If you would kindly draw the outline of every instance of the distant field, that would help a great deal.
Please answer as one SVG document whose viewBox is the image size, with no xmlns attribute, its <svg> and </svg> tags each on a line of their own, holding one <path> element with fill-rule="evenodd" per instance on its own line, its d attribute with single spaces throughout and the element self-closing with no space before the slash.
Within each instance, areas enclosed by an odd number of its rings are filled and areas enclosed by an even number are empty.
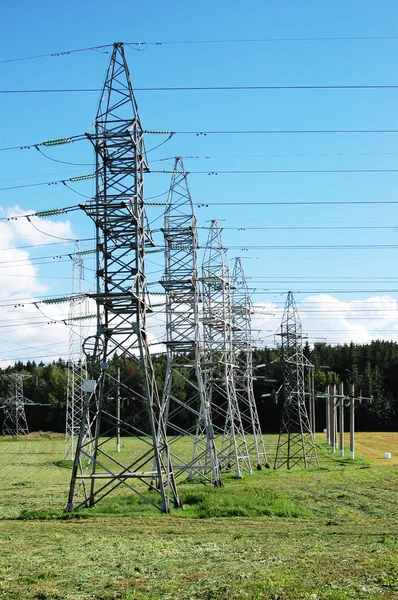
<svg viewBox="0 0 398 600">
<path fill-rule="evenodd" d="M 362 457 L 374 460 L 379 465 L 398 465 L 398 432 L 357 432 L 355 435 L 355 453 Z M 345 432 L 345 455 L 349 457 L 349 433 Z M 384 452 L 390 452 L 392 456 L 391 459 L 384 459 Z M 326 438 L 325 434 L 316 434 L 324 442 Z"/>
<path fill-rule="evenodd" d="M 78 518 L 64 520 L 63 511 L 71 472 L 62 465 L 64 442 L 61 436 L 34 436 L 16 441 L 0 437 L 0 598 L 94 600 L 117 598 L 124 600 L 140 599 L 223 600 L 235 599 L 306 600 L 396 599 L 398 595 L 398 470 L 396 461 L 398 433 L 373 434 L 357 434 L 357 460 L 332 456 L 320 435 L 317 440 L 321 465 L 319 469 L 287 471 L 264 470 L 237 480 L 227 476 L 221 489 L 181 482 L 178 486 L 186 508 L 164 516 L 138 502 L 136 498 L 122 494 L 103 500 L 94 509 L 81 511 Z M 133 452 L 134 439 L 123 439 L 122 452 Z M 271 456 L 276 442 L 276 436 L 265 436 Z M 393 453 L 393 460 L 385 461 L 382 457 L 385 450 Z"/>
</svg>

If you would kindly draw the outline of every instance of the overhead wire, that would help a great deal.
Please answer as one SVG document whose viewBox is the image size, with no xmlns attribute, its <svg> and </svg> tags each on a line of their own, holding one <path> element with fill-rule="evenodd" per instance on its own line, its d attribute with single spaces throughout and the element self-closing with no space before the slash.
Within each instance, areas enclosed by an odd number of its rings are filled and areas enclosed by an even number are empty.
<svg viewBox="0 0 398 600">
<path fill-rule="evenodd" d="M 282 130 L 277 129 L 273 130 L 210 130 L 206 131 L 200 130 L 195 131 L 183 130 L 178 131 L 156 130 L 144 129 L 143 133 L 149 135 L 153 134 L 156 135 L 163 134 L 168 136 L 181 135 L 193 135 L 197 136 L 218 135 L 284 135 L 307 134 L 394 134 L 398 133 L 398 129 L 338 129 L 332 130 L 328 129 L 308 130 L 300 130 L 296 129 Z M 44 142 L 29 144 L 21 144 L 16 146 L 0 148 L 0 151 L 23 150 L 37 148 L 47 145 Z M 80 134 L 75 136 L 71 136 L 65 139 L 70 139 L 72 143 L 78 141 L 87 140 L 86 134 Z M 80 162 L 75 164 L 80 166 Z"/>
<path fill-rule="evenodd" d="M 235 85 L 227 86 L 171 86 L 135 87 L 135 92 L 155 92 L 208 91 L 252 91 L 293 90 L 364 90 L 389 89 L 393 90 L 398 89 L 398 85 L 394 84 L 355 84 L 351 85 L 253 85 L 239 86 Z M 44 89 L 16 89 L 0 90 L 0 94 L 14 94 L 67 93 L 99 93 L 103 91 L 102 88 L 66 88 L 60 89 L 50 88 Z"/>
<path fill-rule="evenodd" d="M 398 36 L 330 36 L 328 37 L 291 37 L 271 38 L 249 39 L 238 39 L 224 40 L 220 39 L 212 40 L 176 40 L 172 41 L 168 40 L 152 41 L 146 42 L 142 41 L 124 42 L 124 45 L 130 47 L 171 45 L 192 45 L 215 44 L 235 44 L 258 43 L 291 42 L 347 41 L 374 41 L 397 40 Z M 43 58 L 52 58 L 65 56 L 77 53 L 92 51 L 108 54 L 107 48 L 113 47 L 113 44 L 103 44 L 84 48 L 67 50 L 21 57 L 0 60 L 0 64 L 18 62 Z"/>
<path fill-rule="evenodd" d="M 397 173 L 398 169 L 318 169 L 320 170 L 308 169 L 286 170 L 270 169 L 272 170 L 255 170 L 213 171 L 186 171 L 184 174 L 190 175 L 197 174 L 212 176 L 231 174 L 313 174 L 350 173 Z M 83 175 L 81 179 L 73 178 L 19 185 L 0 188 L 0 191 L 2 191 L 43 186 L 49 186 L 62 184 L 68 187 L 67 182 L 80 182 L 85 180 Z M 165 174 L 169 175 L 174 172 L 167 170 L 151 170 L 149 174 Z M 95 174 L 90 174 L 90 178 L 94 178 Z M 88 174 L 86 179 L 89 179 Z M 87 196 L 83 197 L 92 198 Z"/>
<path fill-rule="evenodd" d="M 35 148 L 37 149 L 43 146 L 49 146 L 49 143 L 45 141 L 37 143 L 30 144 L 26 144 L 10 147 L 0 148 L 0 151 L 21 150 L 31 149 Z M 60 140 L 66 140 L 62 141 L 62 145 L 72 143 L 79 141 L 86 140 L 87 138 L 86 134 L 79 134 L 77 135 L 60 138 Z M 61 144 L 54 144 L 54 140 L 51 140 L 50 146 L 57 146 Z"/>
</svg>

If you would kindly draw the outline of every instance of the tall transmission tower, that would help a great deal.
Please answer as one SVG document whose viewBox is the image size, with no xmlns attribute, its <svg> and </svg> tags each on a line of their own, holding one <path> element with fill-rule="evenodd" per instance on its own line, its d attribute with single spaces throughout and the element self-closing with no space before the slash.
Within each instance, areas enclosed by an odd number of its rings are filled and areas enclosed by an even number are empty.
<svg viewBox="0 0 398 600">
<path fill-rule="evenodd" d="M 234 381 L 235 360 L 232 341 L 233 321 L 231 298 L 231 283 L 230 272 L 225 249 L 222 244 L 221 231 L 216 221 L 212 220 L 210 228 L 202 268 L 203 296 L 204 356 L 206 397 L 211 406 L 214 421 L 217 426 L 223 428 L 222 445 L 219 455 L 221 466 L 230 470 L 234 469 L 236 477 L 242 477 L 243 471 L 252 472 L 251 464 Z"/>
<path fill-rule="evenodd" d="M 253 313 L 253 308 L 241 260 L 238 256 L 235 260 L 232 278 L 232 295 L 233 331 L 233 344 L 236 366 L 234 374 L 235 387 L 240 409 L 243 426 L 246 434 L 247 445 L 252 465 L 261 470 L 263 466 L 269 468 L 264 442 L 260 425 L 257 407 L 255 400 L 253 386 L 252 344 L 251 317 Z"/>
<path fill-rule="evenodd" d="M 144 201 L 144 172 L 148 170 L 142 129 L 122 43 L 115 43 L 113 49 L 96 117 L 94 133 L 87 134 L 96 150 L 96 199 L 83 207 L 95 223 L 97 256 L 96 293 L 92 294 L 97 306 L 97 335 L 85 339 L 83 349 L 91 364 L 90 379 L 84 382 L 85 400 L 82 420 L 71 479 L 67 511 L 94 504 L 115 490 L 124 487 L 163 512 L 169 512 L 171 501 L 176 507 L 181 504 L 177 493 L 166 434 L 150 351 L 146 327 L 146 314 L 149 309 L 145 269 L 145 250 L 154 245 L 147 223 Z M 120 391 L 129 402 L 119 420 L 116 407 L 119 385 L 118 377 L 111 375 L 110 364 L 115 351 L 130 362 L 130 372 L 121 376 Z M 118 432 L 131 437 L 129 451 L 112 455 Z M 85 418 L 89 419 L 93 439 L 85 439 Z M 136 379 L 140 374 L 142 378 L 142 391 L 138 391 Z M 155 478 L 157 486 L 150 485 Z"/>
<path fill-rule="evenodd" d="M 284 404 L 281 425 L 275 459 L 274 468 L 277 469 L 285 465 L 289 469 L 295 466 L 307 467 L 312 466 L 319 466 L 317 454 L 305 402 L 305 369 L 312 367 L 311 363 L 304 357 L 302 343 L 302 330 L 301 323 L 292 292 L 289 292 L 287 298 L 280 328 L 281 344 L 283 367 L 283 390 Z"/>
<path fill-rule="evenodd" d="M 2 432 L 3 435 L 9 435 L 16 437 L 29 434 L 28 425 L 25 412 L 25 404 L 33 404 L 32 401 L 24 397 L 23 384 L 24 380 L 31 376 L 27 374 L 18 373 L 14 373 L 9 375 L 12 385 L 5 400 L 3 405 L 4 411 L 4 418 Z"/>
<path fill-rule="evenodd" d="M 167 426 L 167 432 L 174 436 L 170 446 L 175 473 L 188 475 L 212 482 L 216 486 L 221 485 L 221 479 L 212 423 L 210 405 L 206 400 L 202 370 L 199 342 L 199 306 L 200 296 L 197 261 L 198 241 L 196 219 L 182 158 L 176 158 L 164 220 L 165 270 L 161 283 L 166 293 L 166 333 L 167 363 L 162 402 L 162 410 Z M 177 443 L 180 438 L 184 439 L 184 447 Z"/>
<path fill-rule="evenodd" d="M 83 329 L 83 305 L 85 301 L 82 295 L 83 269 L 83 259 L 79 252 L 79 245 L 76 241 L 75 252 L 71 255 L 72 263 L 72 295 L 69 308 L 68 323 L 70 329 L 69 334 L 69 347 L 67 393 L 66 420 L 65 451 L 65 459 L 73 460 L 75 455 L 76 447 L 82 421 L 84 400 L 83 383 L 87 378 L 86 361 L 82 346 L 84 336 Z M 89 435 L 89 428 L 88 421 L 86 418 L 86 435 Z"/>
</svg>

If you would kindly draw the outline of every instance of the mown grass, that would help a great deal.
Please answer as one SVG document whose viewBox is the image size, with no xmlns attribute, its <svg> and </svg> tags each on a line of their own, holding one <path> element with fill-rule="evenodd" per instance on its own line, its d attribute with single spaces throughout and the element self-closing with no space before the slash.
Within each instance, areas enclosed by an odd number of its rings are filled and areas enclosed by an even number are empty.
<svg viewBox="0 0 398 600">
<path fill-rule="evenodd" d="M 232 599 L 307 600 L 394 599 L 398 597 L 398 524 L 398 481 L 396 465 L 378 466 L 376 460 L 361 457 L 354 461 L 332 457 L 322 440 L 318 440 L 321 468 L 286 472 L 267 470 L 247 475 L 240 481 L 225 475 L 222 489 L 182 482 L 178 486 L 185 507 L 164 516 L 134 495 L 119 494 L 105 499 L 92 509 L 83 510 L 71 516 L 63 514 L 70 473 L 69 465 L 63 461 L 63 439 L 48 437 L 21 441 L 0 440 L 0 546 L 0 597 L 14 599 L 154 599 Z M 131 440 L 124 440 L 124 451 L 128 451 Z M 269 436 L 268 445 L 271 449 L 276 438 Z"/>
</svg>

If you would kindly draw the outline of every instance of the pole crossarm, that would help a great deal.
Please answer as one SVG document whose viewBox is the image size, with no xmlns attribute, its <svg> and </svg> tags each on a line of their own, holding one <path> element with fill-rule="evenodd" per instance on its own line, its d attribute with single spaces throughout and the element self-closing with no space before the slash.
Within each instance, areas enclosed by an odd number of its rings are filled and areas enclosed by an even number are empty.
<svg viewBox="0 0 398 600">
<path fill-rule="evenodd" d="M 197 259 L 198 242 L 196 218 L 182 158 L 177 157 L 170 187 L 167 206 L 164 217 L 163 231 L 165 247 L 165 270 L 160 282 L 165 290 L 166 304 L 166 337 L 167 359 L 166 372 L 162 400 L 162 412 L 166 425 L 167 434 L 173 436 L 170 440 L 170 451 L 176 476 L 183 474 L 210 482 L 217 486 L 221 485 L 220 467 L 215 442 L 210 405 L 206 400 L 200 344 L 199 304 L 200 299 Z M 184 439 L 184 448 L 178 441 Z"/>
<path fill-rule="evenodd" d="M 309 370 L 313 374 L 313 366 L 303 354 L 302 341 L 302 332 L 301 323 L 292 292 L 288 292 L 280 329 L 283 370 L 283 391 L 284 403 L 280 430 L 274 464 L 275 469 L 285 466 L 289 469 L 295 466 L 306 467 L 319 465 L 317 454 L 314 442 L 312 427 L 309 420 L 305 400 L 306 392 L 305 387 L 306 383 L 305 370 Z"/>
<path fill-rule="evenodd" d="M 68 502 L 66 510 L 70 511 L 83 506 L 92 506 L 121 485 L 163 512 L 169 512 L 171 501 L 176 507 L 181 504 L 178 496 L 149 346 L 146 324 L 146 314 L 150 310 L 145 273 L 145 251 L 154 245 L 147 221 L 144 199 L 144 173 L 148 171 L 143 133 L 122 42 L 114 45 L 97 112 L 94 131 L 86 135 L 94 146 L 96 159 L 96 194 L 94 200 L 85 204 L 84 209 L 94 222 L 96 230 L 96 291 L 90 295 L 95 301 L 97 308 L 97 330 L 95 335 L 86 339 L 83 348 L 90 364 L 90 378 L 84 382 L 85 402 L 72 474 Z M 115 414 L 119 383 L 113 376 L 110 367 L 115 352 L 123 358 L 125 369 L 121 376 L 120 388 L 126 401 L 120 418 Z M 134 450 L 128 455 L 112 454 L 118 432 L 134 438 Z M 85 437 L 87 418 L 92 440 Z M 158 481 L 156 486 L 150 485 L 154 478 Z"/>
<path fill-rule="evenodd" d="M 216 221 L 211 221 L 202 268 L 203 309 L 204 359 L 204 366 L 206 397 L 211 407 L 214 425 L 223 429 L 221 448 L 219 455 L 222 467 L 231 470 L 235 470 L 236 477 L 242 477 L 243 471 L 251 472 L 252 469 L 247 442 L 235 386 L 235 360 L 233 344 L 233 332 L 234 326 L 232 310 L 230 272 L 225 249 L 222 243 L 221 231 Z"/>
</svg>

